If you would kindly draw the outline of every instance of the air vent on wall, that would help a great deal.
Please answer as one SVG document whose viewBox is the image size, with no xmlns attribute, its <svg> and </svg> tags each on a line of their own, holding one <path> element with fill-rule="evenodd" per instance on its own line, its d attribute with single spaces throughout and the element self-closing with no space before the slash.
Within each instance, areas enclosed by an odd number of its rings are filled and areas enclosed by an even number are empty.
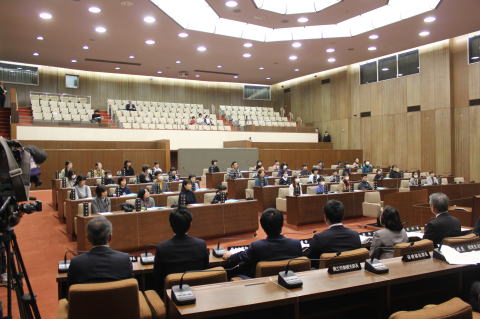
<svg viewBox="0 0 480 319">
<path fill-rule="evenodd" d="M 201 73 L 218 74 L 223 75 L 236 76 L 240 75 L 237 73 L 221 72 L 217 71 L 203 70 L 193 70 L 196 72 Z"/>
<path fill-rule="evenodd" d="M 471 99 L 473 100 L 469 100 L 469 106 L 475 106 L 480 105 L 480 99 Z"/>
<path fill-rule="evenodd" d="M 326 78 L 328 79 L 323 79 L 321 80 L 321 84 L 327 84 L 331 82 L 330 78 Z"/>
<path fill-rule="evenodd" d="M 371 112 L 361 112 L 360 115 L 360 117 L 370 117 L 371 116 Z"/>
<path fill-rule="evenodd" d="M 141 63 L 130 62 L 126 62 L 109 60 L 97 59 L 85 58 L 85 61 L 93 62 L 106 63 L 126 65 L 141 66 Z"/>
<path fill-rule="evenodd" d="M 283 92 L 285 93 L 289 93 L 291 90 L 291 88 L 286 88 L 286 90 L 285 88 Z"/>
<path fill-rule="evenodd" d="M 407 106 L 407 112 L 414 112 L 419 111 L 421 110 L 421 106 L 420 105 L 417 105 L 413 106 Z"/>
</svg>

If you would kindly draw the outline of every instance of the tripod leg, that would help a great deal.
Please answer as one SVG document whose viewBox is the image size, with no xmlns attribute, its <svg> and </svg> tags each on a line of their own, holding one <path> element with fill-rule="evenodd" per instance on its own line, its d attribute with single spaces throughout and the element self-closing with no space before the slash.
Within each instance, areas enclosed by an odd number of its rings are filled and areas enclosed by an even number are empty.
<svg viewBox="0 0 480 319">
<path fill-rule="evenodd" d="M 13 259 L 11 254 L 9 241 L 5 240 L 7 241 L 2 241 L 3 248 L 5 249 L 6 260 L 7 282 L 6 287 L 7 285 L 7 318 L 11 319 L 12 317 L 13 319 L 12 308 L 12 299 L 11 292 L 13 284 L 12 272 L 10 266 L 12 259 Z"/>
</svg>

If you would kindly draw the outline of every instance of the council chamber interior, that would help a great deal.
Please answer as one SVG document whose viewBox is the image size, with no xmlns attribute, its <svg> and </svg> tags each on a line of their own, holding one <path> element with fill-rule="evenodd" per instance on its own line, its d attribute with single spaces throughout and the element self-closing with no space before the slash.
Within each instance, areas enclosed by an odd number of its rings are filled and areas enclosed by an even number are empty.
<svg viewBox="0 0 480 319">
<path fill-rule="evenodd" d="M 73 0 L 3 1 L 0 34 L 0 294 L 2 318 L 345 318 L 480 318 L 480 26 L 477 0 Z"/>
</svg>

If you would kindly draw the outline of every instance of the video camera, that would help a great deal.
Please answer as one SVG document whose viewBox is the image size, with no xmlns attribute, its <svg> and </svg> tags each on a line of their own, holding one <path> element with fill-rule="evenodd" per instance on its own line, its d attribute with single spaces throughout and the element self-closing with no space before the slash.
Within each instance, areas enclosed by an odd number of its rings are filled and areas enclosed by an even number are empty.
<svg viewBox="0 0 480 319">
<path fill-rule="evenodd" d="M 18 224 L 23 213 L 31 214 L 31 213 L 42 210 L 42 202 L 38 201 L 26 203 L 19 203 L 35 199 L 29 197 L 30 186 L 32 183 L 36 186 L 41 185 L 39 165 L 43 163 L 47 158 L 47 154 L 41 149 L 35 146 L 29 145 L 24 147 L 17 141 L 7 140 L 0 136 L 0 233 Z"/>
</svg>

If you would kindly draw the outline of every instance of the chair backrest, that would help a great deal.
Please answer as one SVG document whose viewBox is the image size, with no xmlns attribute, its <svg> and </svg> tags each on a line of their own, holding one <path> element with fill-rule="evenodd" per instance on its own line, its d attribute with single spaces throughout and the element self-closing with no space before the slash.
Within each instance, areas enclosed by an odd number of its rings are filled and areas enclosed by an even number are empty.
<svg viewBox="0 0 480 319">
<path fill-rule="evenodd" d="M 216 193 L 211 192 L 213 193 L 205 193 L 204 196 L 204 203 L 206 204 L 210 204 L 213 200 L 216 194 Z"/>
<path fill-rule="evenodd" d="M 136 198 L 132 199 L 127 199 L 125 202 L 125 203 L 135 206 L 135 204 Z"/>
<path fill-rule="evenodd" d="M 253 189 L 255 184 L 255 180 L 248 180 L 247 185 L 247 189 Z"/>
<path fill-rule="evenodd" d="M 300 183 L 303 184 L 308 184 L 309 178 L 307 177 L 302 177 L 304 178 L 300 178 Z"/>
<path fill-rule="evenodd" d="M 369 182 L 373 182 L 374 180 L 374 178 L 376 174 L 367 174 L 367 181 Z"/>
<path fill-rule="evenodd" d="M 480 237 L 475 234 L 471 233 L 463 236 L 453 237 L 447 237 L 443 239 L 443 244 L 449 246 L 454 246 L 466 244 L 480 241 Z"/>
<path fill-rule="evenodd" d="M 168 196 L 167 199 L 167 207 L 172 207 L 174 205 L 178 205 L 178 197 L 180 196 L 176 195 L 174 196 Z"/>
<path fill-rule="evenodd" d="M 381 201 L 380 192 L 376 191 L 371 191 L 373 192 L 365 192 L 364 202 L 371 203 L 380 203 Z"/>
<path fill-rule="evenodd" d="M 138 285 L 136 279 L 128 279 L 117 281 L 104 283 L 82 284 L 72 285 L 69 290 L 69 296 L 68 319 L 82 319 L 87 318 L 91 319 L 102 318 L 125 318 L 136 319 L 140 317 L 139 292 Z M 98 305 L 101 300 L 101 306 Z"/>
<path fill-rule="evenodd" d="M 84 212 L 83 203 L 79 203 L 77 207 L 78 207 L 77 210 L 77 216 L 83 216 Z M 91 208 L 91 202 L 88 202 L 88 209 L 89 215 L 90 215 L 92 211 Z"/>
<path fill-rule="evenodd" d="M 455 297 L 439 305 L 426 305 L 423 309 L 412 311 L 399 311 L 394 313 L 390 315 L 389 319 L 415 319 L 419 318 L 426 319 L 472 319 L 472 307 L 457 297 Z"/>
<path fill-rule="evenodd" d="M 306 194 L 310 194 L 312 195 L 316 194 L 316 187 L 318 186 L 307 186 L 306 193 Z"/>
<path fill-rule="evenodd" d="M 404 174 L 403 172 L 403 177 L 406 178 L 411 178 L 412 177 L 412 173 L 410 172 L 405 172 Z"/>
<path fill-rule="evenodd" d="M 464 177 L 455 177 L 454 179 L 454 183 L 458 184 L 460 183 L 464 183 Z"/>
<path fill-rule="evenodd" d="M 331 165 L 331 169 L 336 169 L 338 166 L 339 165 Z"/>
<path fill-rule="evenodd" d="M 441 184 L 444 184 L 442 185 L 448 184 L 448 179 L 446 178 L 441 178 Z"/>
<path fill-rule="evenodd" d="M 182 188 L 182 183 L 179 183 L 178 186 L 178 190 L 176 191 L 180 192 Z"/>
<path fill-rule="evenodd" d="M 183 282 L 191 286 L 218 283 L 227 281 L 227 274 L 223 267 L 216 267 L 208 269 L 213 271 L 197 272 L 193 272 L 185 274 L 183 278 Z M 164 287 L 166 289 L 168 289 L 175 285 L 179 283 L 183 273 L 173 273 L 175 274 L 170 274 L 165 278 Z"/>
<path fill-rule="evenodd" d="M 422 240 L 411 243 L 403 243 L 395 244 L 394 247 L 394 257 L 397 257 L 402 256 L 411 252 L 420 251 L 433 251 L 434 246 L 432 241 L 427 239 Z"/>
<path fill-rule="evenodd" d="M 288 197 L 289 192 L 289 188 L 287 187 L 285 188 L 279 188 L 278 191 L 278 198 L 286 198 L 287 195 Z"/>
<path fill-rule="evenodd" d="M 369 251 L 365 248 L 356 249 L 342 252 L 337 257 L 337 253 L 323 253 L 319 258 L 323 260 L 319 262 L 319 268 L 326 268 L 331 265 L 352 262 L 364 262 L 369 256 Z"/>
<path fill-rule="evenodd" d="M 409 188 L 409 180 L 401 180 L 400 184 L 400 188 Z"/>
<path fill-rule="evenodd" d="M 292 260 L 291 259 L 276 261 L 263 261 L 257 263 L 255 273 L 255 277 L 263 277 L 277 275 L 281 271 L 285 270 L 286 265 L 290 260 L 289 269 L 290 269 L 296 272 L 307 271 L 311 269 L 311 262 L 309 258 L 305 257 L 299 257 L 298 259 Z"/>
<path fill-rule="evenodd" d="M 334 192 L 338 191 L 339 184 L 330 184 L 330 186 L 329 191 Z"/>
</svg>

